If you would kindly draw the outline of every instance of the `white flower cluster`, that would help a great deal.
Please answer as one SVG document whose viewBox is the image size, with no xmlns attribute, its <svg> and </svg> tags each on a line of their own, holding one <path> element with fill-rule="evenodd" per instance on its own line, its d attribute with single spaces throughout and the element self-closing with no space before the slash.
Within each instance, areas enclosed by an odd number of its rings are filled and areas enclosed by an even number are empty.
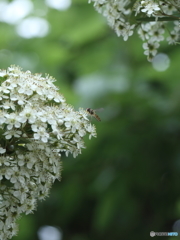
<svg viewBox="0 0 180 240">
<path fill-rule="evenodd" d="M 88 132 L 90 139 L 91 136 L 96 137 L 96 131 L 94 126 L 89 121 L 85 110 L 74 111 L 72 107 L 66 104 L 63 96 L 58 92 L 58 88 L 52 83 L 56 80 L 49 76 L 43 77 L 39 74 L 32 75 L 30 71 L 23 72 L 19 67 L 12 66 L 5 70 L 0 70 L 0 164 L 0 239 L 4 240 L 9 239 L 17 233 L 17 227 L 16 220 L 23 212 L 27 214 L 31 213 L 35 208 L 38 199 L 44 199 L 48 194 L 50 187 L 56 179 L 60 179 L 61 162 L 60 161 L 60 153 L 65 151 L 65 154 L 72 153 L 75 158 L 84 146 L 83 138 Z"/>
<path fill-rule="evenodd" d="M 107 18 L 108 23 L 115 31 L 118 36 L 122 36 L 125 41 L 132 35 L 134 30 L 136 29 L 140 37 L 144 41 L 143 45 L 144 53 L 149 61 L 152 61 L 153 57 L 157 54 L 157 50 L 160 45 L 159 43 L 164 40 L 165 28 L 168 22 L 171 22 L 171 29 L 167 31 L 169 35 L 166 39 L 169 44 L 175 44 L 179 41 L 180 25 L 179 21 L 180 19 L 177 15 L 180 11 L 180 0 L 168 0 L 164 1 L 156 0 L 139 0 L 135 1 L 127 0 L 89 0 L 89 3 L 93 2 L 96 10 L 100 13 Z"/>
</svg>

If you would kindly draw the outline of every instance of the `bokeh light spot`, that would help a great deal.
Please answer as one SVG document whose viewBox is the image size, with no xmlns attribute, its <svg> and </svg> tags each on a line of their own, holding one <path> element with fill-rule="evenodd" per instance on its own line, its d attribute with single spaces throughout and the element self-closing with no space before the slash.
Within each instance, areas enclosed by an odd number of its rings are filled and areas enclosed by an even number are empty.
<svg viewBox="0 0 180 240">
<path fill-rule="evenodd" d="M 161 53 L 157 54 L 154 58 L 152 62 L 153 67 L 155 70 L 160 72 L 164 71 L 168 69 L 170 65 L 170 61 L 169 57 L 165 54 L 164 53 Z"/>
<path fill-rule="evenodd" d="M 41 227 L 38 231 L 38 236 L 40 240 L 62 240 L 62 233 L 58 228 L 50 226 L 45 226 Z"/>
<path fill-rule="evenodd" d="M 46 0 L 46 4 L 50 7 L 58 10 L 65 10 L 69 8 L 71 4 L 71 0 Z"/>
<path fill-rule="evenodd" d="M 17 0 L 10 2 L 10 3 L 6 1 L 1 1 L 0 4 L 0 21 L 5 22 L 9 24 L 17 24 L 17 23 L 31 12 L 33 8 L 33 5 L 31 1 L 27 0 Z"/>
<path fill-rule="evenodd" d="M 49 25 L 47 21 L 45 19 L 37 17 L 30 17 L 26 19 L 25 19 L 18 24 L 16 29 L 18 34 L 22 37 L 25 38 L 43 37 L 47 35 L 49 31 Z"/>
</svg>

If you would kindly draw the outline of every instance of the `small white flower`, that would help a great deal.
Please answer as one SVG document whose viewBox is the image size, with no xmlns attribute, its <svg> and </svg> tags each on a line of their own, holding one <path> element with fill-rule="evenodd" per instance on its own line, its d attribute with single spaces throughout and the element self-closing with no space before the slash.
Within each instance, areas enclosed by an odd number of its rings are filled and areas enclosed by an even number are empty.
<svg viewBox="0 0 180 240">
<path fill-rule="evenodd" d="M 8 86 L 2 85 L 0 87 L 0 92 L 6 93 L 6 94 L 10 93 L 10 90 L 6 87 Z"/>
<path fill-rule="evenodd" d="M 7 131 L 2 135 L 5 135 L 6 140 L 7 139 L 11 139 L 14 135 L 14 137 L 19 138 L 22 133 L 22 132 L 18 130 L 13 129 L 8 131 Z"/>
<path fill-rule="evenodd" d="M 1 126 L 4 122 L 5 124 L 6 118 L 4 116 L 0 116 L 0 124 Z M 0 113 L 2 114 L 1 110 Z"/>
<path fill-rule="evenodd" d="M 86 130 L 90 133 L 89 138 L 90 140 L 92 136 L 95 137 L 96 137 L 96 130 L 94 125 L 88 124 L 90 125 L 86 125 Z"/>
<path fill-rule="evenodd" d="M 17 114 L 13 113 L 9 114 L 5 114 L 6 119 L 5 123 L 7 124 L 7 129 L 10 130 L 14 127 L 16 128 L 20 128 L 21 124 L 19 121 L 19 116 Z"/>
<path fill-rule="evenodd" d="M 124 41 L 127 41 L 128 37 L 132 35 L 133 35 L 133 30 L 135 26 L 136 25 L 132 25 L 126 24 L 126 28 L 124 30 L 122 34 Z"/>
<path fill-rule="evenodd" d="M 4 154 L 6 151 L 7 150 L 1 147 L 0 148 L 0 154 Z"/>
<path fill-rule="evenodd" d="M 49 135 L 46 131 L 46 129 L 42 127 L 41 127 L 37 129 L 36 128 L 36 133 L 34 133 L 34 138 L 38 140 L 39 139 L 43 140 L 41 141 L 45 143 L 48 141 Z"/>
<path fill-rule="evenodd" d="M 140 37 L 143 41 L 148 40 L 150 38 L 151 30 L 150 32 L 151 28 L 151 24 L 147 23 L 148 24 L 141 24 L 139 28 L 138 29 L 138 33 Z"/>
<path fill-rule="evenodd" d="M 141 5 L 144 7 L 140 10 L 143 12 L 147 13 L 148 16 L 150 16 L 154 13 L 160 10 L 160 8 L 158 4 L 153 2 L 154 1 L 147 1 L 149 2 L 145 1 L 141 1 Z"/>
<path fill-rule="evenodd" d="M 5 70 L 1 70 L 0 75 L 0 77 L 4 77 L 6 75 L 6 71 Z"/>
<path fill-rule="evenodd" d="M 36 118 L 37 112 L 37 111 L 28 105 L 26 105 L 22 112 L 19 113 L 19 120 L 21 123 L 25 123 L 27 121 L 31 124 L 35 122 L 37 117 Z"/>
<path fill-rule="evenodd" d="M 157 54 L 157 48 L 159 47 L 159 43 L 157 42 L 156 42 L 149 40 L 148 42 L 144 43 L 143 44 L 143 48 L 145 49 L 144 54 L 148 56 L 148 60 L 151 61 L 152 61 L 153 57 Z"/>
<path fill-rule="evenodd" d="M 176 44 L 179 38 L 180 37 L 176 35 L 175 32 L 172 31 L 169 37 L 167 37 L 167 39 L 168 43 L 172 45 L 172 44 Z"/>
<path fill-rule="evenodd" d="M 16 102 L 20 105 L 24 105 L 26 103 L 26 99 L 24 95 L 23 95 L 14 94 L 10 96 L 10 99 L 13 101 L 18 101 Z"/>
</svg>

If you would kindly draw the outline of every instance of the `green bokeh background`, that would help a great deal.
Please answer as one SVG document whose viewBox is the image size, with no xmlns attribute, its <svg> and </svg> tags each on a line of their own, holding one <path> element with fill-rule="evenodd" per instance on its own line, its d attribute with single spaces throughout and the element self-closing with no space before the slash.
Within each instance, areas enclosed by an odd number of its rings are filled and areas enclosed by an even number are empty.
<svg viewBox="0 0 180 240">
<path fill-rule="evenodd" d="M 30 70 L 34 73 L 39 72 L 48 73 L 57 79 L 56 83 L 67 100 L 71 104 L 77 109 L 81 107 L 94 109 L 103 107 L 104 111 L 98 114 L 103 121 L 99 122 L 92 118 L 92 122 L 96 125 L 98 137 L 91 140 L 85 139 L 87 148 L 76 158 L 62 156 L 63 168 L 61 182 L 56 182 L 51 190 L 50 195 L 44 202 L 39 202 L 35 213 L 24 217 L 19 220 L 20 228 L 19 235 L 12 240 L 38 240 L 37 232 L 40 227 L 48 225 L 60 228 L 63 234 L 62 240 L 132 240 L 137 239 L 142 240 L 149 239 L 150 231 L 161 232 L 168 232 L 173 231 L 173 225 L 180 217 L 180 85 L 180 73 L 179 69 L 180 55 L 179 45 L 175 46 L 162 45 L 159 51 L 169 55 L 170 61 L 170 66 L 165 72 L 157 72 L 147 60 L 143 54 L 142 43 L 136 34 L 126 42 L 116 36 L 114 32 L 108 27 L 104 18 L 96 12 L 91 4 L 87 4 L 88 0 L 73 0 L 70 8 L 64 12 L 49 8 L 45 16 L 51 27 L 48 35 L 43 38 L 24 39 L 17 35 L 15 26 L 0 22 L 0 68 L 6 68 L 12 64 L 20 65 L 25 70 Z M 46 9 L 44 1 L 34 1 L 35 9 Z M 37 16 L 35 11 L 30 15 Z M 170 240 L 175 238 L 163 237 Z"/>
</svg>

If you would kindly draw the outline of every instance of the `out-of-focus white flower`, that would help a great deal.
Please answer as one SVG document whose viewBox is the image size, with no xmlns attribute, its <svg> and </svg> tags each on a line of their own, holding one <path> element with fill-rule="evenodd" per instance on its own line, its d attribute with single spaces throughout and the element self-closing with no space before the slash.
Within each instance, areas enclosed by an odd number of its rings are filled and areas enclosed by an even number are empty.
<svg viewBox="0 0 180 240">
<path fill-rule="evenodd" d="M 157 48 L 159 47 L 159 43 L 157 42 L 151 41 L 147 41 L 149 42 L 145 42 L 143 45 L 144 50 L 145 48 L 144 54 L 148 56 L 148 60 L 149 60 L 151 61 L 156 54 L 157 52 Z"/>
<path fill-rule="evenodd" d="M 155 12 L 160 10 L 160 8 L 158 4 L 152 1 L 141 1 L 142 9 L 140 10 L 148 15 L 146 16 L 150 16 L 155 13 Z"/>
<path fill-rule="evenodd" d="M 65 102 L 65 98 L 59 93 L 58 89 L 54 84 L 55 79 L 49 76 L 43 77 L 39 74 L 32 75 L 30 71 L 23 72 L 19 67 L 12 66 L 5 70 L 0 70 L 0 77 L 1 81 L 0 92 L 0 127 L 1 131 L 0 142 L 0 182 L 0 202 L 1 206 L 0 219 L 0 239 L 6 240 L 11 238 L 17 231 L 17 226 L 16 221 L 22 213 L 28 214 L 33 212 L 36 206 L 37 199 L 44 199 L 48 194 L 53 182 L 57 179 L 60 179 L 61 165 L 60 157 L 62 152 L 65 152 L 67 156 L 70 152 L 75 157 L 79 154 L 84 146 L 83 136 L 87 135 L 96 137 L 95 127 L 89 122 L 86 111 L 82 109 L 76 111 Z"/>
<path fill-rule="evenodd" d="M 177 16 L 177 12 L 179 12 L 180 6 L 180 0 L 155 1 L 157 0 L 138 0 L 134 1 L 128 0 L 89 0 L 88 3 L 94 3 L 94 8 L 106 18 L 109 25 L 116 33 L 118 37 L 122 37 L 124 41 L 127 41 L 129 37 L 133 35 L 134 31 L 137 31 L 140 37 L 145 43 L 143 43 L 143 48 L 147 45 L 147 41 L 153 43 L 156 49 L 148 51 L 144 51 L 144 54 L 147 55 L 147 58 L 150 62 L 156 54 L 161 42 L 165 40 L 165 29 L 169 28 L 169 25 L 172 27 L 167 31 L 170 36 L 166 38 L 167 42 L 170 44 L 176 44 L 179 39 L 180 28 Z M 168 17 L 171 24 L 166 24 L 168 21 Z M 160 20 L 164 17 L 163 21 Z M 178 26 L 176 25 L 178 21 Z M 166 17 L 166 21 L 164 21 Z"/>
</svg>

